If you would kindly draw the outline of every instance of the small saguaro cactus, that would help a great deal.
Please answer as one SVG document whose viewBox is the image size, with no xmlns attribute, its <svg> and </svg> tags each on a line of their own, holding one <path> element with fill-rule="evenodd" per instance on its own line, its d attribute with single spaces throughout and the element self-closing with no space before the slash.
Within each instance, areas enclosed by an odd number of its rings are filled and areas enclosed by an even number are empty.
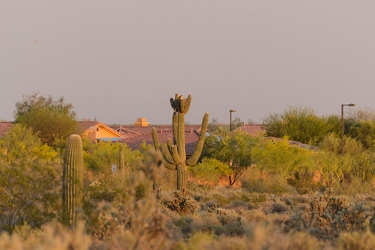
<svg viewBox="0 0 375 250">
<path fill-rule="evenodd" d="M 125 167 L 124 158 L 123 150 L 123 146 L 122 142 L 119 146 L 119 170 L 121 171 L 125 168 L 124 165 Z"/>
<path fill-rule="evenodd" d="M 187 188 L 187 166 L 192 166 L 196 164 L 201 154 L 205 138 L 208 122 L 208 113 L 205 114 L 202 121 L 202 125 L 198 141 L 194 153 L 188 159 L 186 158 L 185 139 L 185 133 L 184 118 L 190 107 L 191 99 L 191 95 L 188 95 L 188 98 L 184 99 L 182 95 L 179 97 L 177 93 L 174 99 L 172 98 L 169 100 L 174 111 L 172 119 L 173 143 L 171 139 L 167 139 L 167 143 L 160 143 L 158 138 L 156 129 L 152 128 L 152 135 L 155 149 L 161 151 L 163 155 L 163 165 L 168 169 L 177 171 L 177 190 L 182 190 Z"/>
<path fill-rule="evenodd" d="M 72 134 L 69 138 L 67 144 L 64 160 L 63 173 L 63 221 L 65 225 L 70 226 L 74 224 L 77 220 L 77 215 L 76 208 L 82 208 L 83 204 L 83 154 L 82 141 L 80 136 L 76 134 Z"/>
</svg>

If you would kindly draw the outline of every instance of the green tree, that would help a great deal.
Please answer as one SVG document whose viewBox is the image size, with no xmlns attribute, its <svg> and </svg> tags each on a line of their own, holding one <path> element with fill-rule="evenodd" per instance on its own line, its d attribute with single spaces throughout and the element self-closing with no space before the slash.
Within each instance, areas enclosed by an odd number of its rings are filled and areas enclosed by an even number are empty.
<svg viewBox="0 0 375 250">
<path fill-rule="evenodd" d="M 375 175 L 375 156 L 373 152 L 368 150 L 360 153 L 352 157 L 351 164 L 349 164 L 349 171 L 352 176 L 359 178 L 359 180 L 363 183 L 367 181 L 373 180 L 373 179 Z"/>
<path fill-rule="evenodd" d="M 33 129 L 34 133 L 38 133 L 39 138 L 45 143 L 52 146 L 56 138 L 66 138 L 71 134 L 77 132 L 77 128 L 76 114 L 73 109 L 73 105 L 65 102 L 64 98 L 61 97 L 55 101 L 52 96 L 43 96 L 38 93 L 34 93 L 30 95 L 24 95 L 22 101 L 16 103 L 16 109 L 14 112 L 15 121 Z"/>
<path fill-rule="evenodd" d="M 262 138 L 256 146 L 252 150 L 252 152 L 256 166 L 262 171 L 264 171 L 278 174 L 285 181 L 289 178 L 293 176 L 297 172 L 304 171 L 311 168 L 310 155 L 311 157 L 311 151 L 306 149 L 290 145 L 286 136 L 280 140 L 278 139 Z"/>
<path fill-rule="evenodd" d="M 105 142 L 101 142 L 92 144 L 85 140 L 84 141 L 84 160 L 87 167 L 95 172 L 99 173 L 104 173 L 106 174 L 111 173 L 112 164 L 116 164 L 118 168 L 119 158 L 119 149 L 120 145 L 119 143 Z M 149 161 L 149 157 L 148 152 L 153 145 L 146 145 L 144 142 L 138 150 L 131 150 L 125 143 L 123 146 L 122 153 L 124 157 L 124 168 L 130 168 L 134 169 L 141 164 Z"/>
<path fill-rule="evenodd" d="M 266 130 L 268 136 L 282 138 L 286 136 L 291 140 L 298 141 L 303 143 L 314 144 L 318 143 L 325 135 L 333 129 L 332 125 L 333 124 L 329 122 L 328 117 L 321 117 L 317 116 L 312 108 L 306 107 L 302 107 L 298 106 L 296 107 L 290 106 L 281 114 L 271 114 L 263 120 Z"/>
<path fill-rule="evenodd" d="M 375 122 L 370 120 L 363 120 L 353 124 L 350 127 L 348 133 L 349 136 L 356 139 L 360 142 L 361 142 L 365 149 L 373 149 L 375 146 Z"/>
<path fill-rule="evenodd" d="M 332 153 L 332 152 L 320 150 L 313 155 L 314 165 L 314 169 L 318 170 L 324 179 L 325 185 L 330 186 L 338 185 L 342 181 L 344 177 L 344 173 L 348 167 L 348 163 L 349 155 L 343 156 Z"/>
<path fill-rule="evenodd" d="M 375 110 L 372 109 L 368 107 L 355 107 L 357 108 L 353 108 L 346 110 L 345 111 L 345 116 L 347 119 L 355 122 L 367 120 L 374 121 L 375 123 Z"/>
<path fill-rule="evenodd" d="M 254 145 L 256 139 L 249 135 L 242 132 L 238 131 L 232 133 L 221 128 L 219 128 L 216 133 L 211 135 L 207 137 L 204 145 L 203 156 L 213 158 L 220 161 L 228 166 L 233 171 L 226 176 L 228 180 L 230 185 L 233 185 L 243 173 L 246 169 L 252 165 L 252 157 L 251 150 Z"/>
<path fill-rule="evenodd" d="M 99 142 L 95 144 L 93 144 L 93 148 L 91 154 L 90 154 L 86 157 L 87 164 L 90 169 L 95 171 L 97 172 L 101 172 L 106 174 L 110 173 L 112 168 L 112 164 L 118 164 L 118 160 L 119 144 L 117 143 L 113 143 L 109 141 L 110 142 Z"/>
<path fill-rule="evenodd" d="M 233 130 L 244 125 L 244 123 L 239 117 L 235 117 L 232 122 L 232 130 Z"/>
<path fill-rule="evenodd" d="M 37 136 L 33 134 L 31 129 L 17 123 L 0 141 L 0 230 L 12 231 L 16 225 L 20 225 L 27 223 L 33 227 L 38 227 L 58 216 L 61 204 L 60 196 L 61 182 L 60 160 L 57 152 L 42 142 Z"/>
<path fill-rule="evenodd" d="M 341 142 L 340 138 L 337 137 L 335 133 L 329 133 L 329 134 L 325 136 L 319 144 L 320 149 L 324 151 L 330 152 L 336 154 L 340 154 L 341 152 Z"/>
<path fill-rule="evenodd" d="M 220 124 L 216 118 L 214 118 L 208 125 L 208 130 L 211 134 L 212 132 L 214 133 L 220 126 Z"/>
<path fill-rule="evenodd" d="M 333 133 L 337 136 L 340 137 L 341 135 L 341 117 L 340 117 L 336 115 L 328 115 L 330 116 L 326 117 L 327 125 L 329 128 L 329 133 Z M 344 120 L 344 129 L 348 127 L 348 121 L 346 120 Z"/>
<path fill-rule="evenodd" d="M 331 132 L 323 138 L 321 142 L 319 144 L 320 149 L 324 151 L 336 154 L 341 154 L 341 138 L 337 136 L 334 132 Z M 344 154 L 355 155 L 362 152 L 363 151 L 363 147 L 361 143 L 355 139 L 352 138 L 348 136 L 344 135 Z"/>
</svg>

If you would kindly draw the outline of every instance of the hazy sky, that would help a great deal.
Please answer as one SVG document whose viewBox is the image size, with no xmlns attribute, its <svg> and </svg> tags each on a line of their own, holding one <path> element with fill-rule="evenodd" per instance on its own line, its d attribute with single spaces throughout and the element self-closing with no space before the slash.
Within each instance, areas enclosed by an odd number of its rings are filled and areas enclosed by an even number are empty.
<svg viewBox="0 0 375 250">
<path fill-rule="evenodd" d="M 16 102 L 22 100 L 22 95 L 38 91 L 44 95 L 51 95 L 56 98 L 64 96 L 66 101 L 73 104 L 79 118 L 96 118 L 105 123 L 133 124 L 138 117 L 146 117 L 149 122 L 155 124 L 170 124 L 173 111 L 168 101 L 176 92 L 185 96 L 191 93 L 193 101 L 185 120 L 191 123 L 200 123 L 205 111 L 222 123 L 229 123 L 229 109 L 237 109 L 232 118 L 237 117 L 246 122 L 250 119 L 259 122 L 270 113 L 282 113 L 290 104 L 312 107 L 318 115 L 340 114 L 342 103 L 355 103 L 359 106 L 374 108 L 375 98 L 375 1 L 316 0 L 312 1 L 290 0 L 224 1 L 218 0 L 160 1 L 143 1 L 49 0 L 17 1 L 5 0 L 0 2 L 0 119 L 12 120 Z"/>
</svg>

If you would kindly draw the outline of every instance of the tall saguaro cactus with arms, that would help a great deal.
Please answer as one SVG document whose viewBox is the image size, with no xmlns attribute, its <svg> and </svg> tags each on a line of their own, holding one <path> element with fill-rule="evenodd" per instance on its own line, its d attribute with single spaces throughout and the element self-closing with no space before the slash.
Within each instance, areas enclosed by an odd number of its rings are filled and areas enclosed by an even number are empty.
<svg viewBox="0 0 375 250">
<path fill-rule="evenodd" d="M 208 122 L 208 113 L 205 114 L 202 121 L 202 125 L 198 141 L 194 152 L 187 160 L 185 145 L 185 123 L 184 125 L 185 114 L 189 111 L 191 100 L 191 94 L 185 99 L 177 94 L 176 94 L 174 99 L 170 98 L 171 105 L 174 111 L 172 120 L 173 140 L 168 139 L 166 143 L 160 143 L 158 137 L 157 132 L 155 128 L 152 129 L 153 140 L 155 149 L 161 151 L 163 155 L 163 164 L 168 169 L 177 171 L 177 190 L 182 190 L 187 188 L 187 166 L 192 166 L 196 164 L 201 154 L 205 138 Z"/>
</svg>

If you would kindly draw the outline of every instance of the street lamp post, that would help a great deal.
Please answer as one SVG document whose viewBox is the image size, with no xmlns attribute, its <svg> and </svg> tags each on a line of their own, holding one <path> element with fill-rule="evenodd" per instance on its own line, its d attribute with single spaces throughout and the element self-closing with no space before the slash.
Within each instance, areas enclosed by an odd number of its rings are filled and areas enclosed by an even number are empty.
<svg viewBox="0 0 375 250">
<path fill-rule="evenodd" d="M 232 131 L 232 112 L 236 112 L 236 110 L 229 110 L 230 114 L 230 131 Z"/>
<path fill-rule="evenodd" d="M 344 152 L 344 106 L 347 106 L 352 107 L 356 105 L 356 104 L 351 103 L 349 104 L 342 104 L 341 107 L 341 153 L 343 156 Z"/>
</svg>

